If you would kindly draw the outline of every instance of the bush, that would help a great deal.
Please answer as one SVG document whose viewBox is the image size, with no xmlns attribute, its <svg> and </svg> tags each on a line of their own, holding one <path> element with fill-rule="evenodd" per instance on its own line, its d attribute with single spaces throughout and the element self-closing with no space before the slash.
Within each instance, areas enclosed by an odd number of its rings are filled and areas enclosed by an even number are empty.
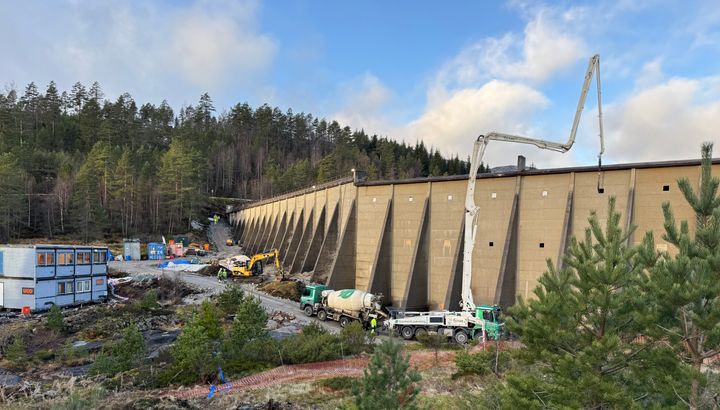
<svg viewBox="0 0 720 410">
<path fill-rule="evenodd" d="M 387 339 L 375 351 L 365 372 L 363 378 L 353 385 L 353 394 L 355 398 L 355 403 L 360 410 L 371 409 L 417 409 L 415 402 L 420 390 L 417 384 L 421 379 L 420 374 L 414 369 L 410 368 L 409 358 L 401 353 L 402 345 L 393 339 Z"/>
<path fill-rule="evenodd" d="M 64 331 L 65 327 L 65 323 L 63 314 L 61 310 L 58 306 L 53 304 L 49 311 L 47 318 L 46 325 L 48 329 L 58 332 Z"/>
<path fill-rule="evenodd" d="M 15 364 L 20 364 L 24 362 L 27 358 L 27 348 L 24 339 L 24 335 L 16 335 L 12 344 L 8 348 L 5 355 L 7 359 Z"/>
<path fill-rule="evenodd" d="M 232 284 L 234 285 L 226 286 L 222 293 L 219 294 L 217 300 L 218 308 L 226 315 L 234 314 L 242 303 L 245 297 L 244 292 L 240 286 Z"/>
<path fill-rule="evenodd" d="M 346 391 L 351 390 L 354 382 L 355 378 L 344 376 L 340 376 L 338 377 L 334 377 L 320 380 L 315 384 L 320 387 L 336 391 Z"/>
<path fill-rule="evenodd" d="M 458 371 L 453 377 L 465 375 L 476 375 L 483 376 L 494 373 L 499 376 L 511 367 L 511 356 L 509 352 L 503 351 L 497 352 L 493 345 L 489 349 L 477 353 L 471 354 L 461 350 L 456 356 L 456 364 Z"/>
<path fill-rule="evenodd" d="M 123 334 L 122 339 L 117 342 L 104 347 L 97 357 L 90 370 L 90 374 L 101 374 L 114 375 L 121 372 L 127 371 L 137 366 L 144 358 L 146 352 L 146 348 L 144 339 L 137 327 L 133 324 L 126 329 Z"/>
<path fill-rule="evenodd" d="M 85 364 L 88 360 L 89 353 L 87 349 L 83 347 L 76 347 L 71 344 L 73 342 L 67 341 L 59 353 L 59 357 L 63 365 L 70 366 L 75 366 Z"/>
<path fill-rule="evenodd" d="M 192 321 L 197 326 L 204 328 L 210 340 L 218 341 L 222 339 L 223 331 L 219 319 L 219 312 L 213 303 L 206 299 L 201 303 L 200 311 L 195 313 L 193 316 Z"/>
<path fill-rule="evenodd" d="M 144 295 L 139 307 L 143 310 L 148 311 L 155 309 L 159 307 L 158 300 L 158 292 L 154 289 L 149 289 Z"/>
<path fill-rule="evenodd" d="M 183 384 L 189 384 L 201 381 L 210 381 L 216 372 L 219 361 L 216 353 L 217 342 L 211 339 L 209 332 L 197 321 L 191 321 L 185 328 L 172 349 L 172 355 L 175 361 L 165 374 L 165 382 L 170 383 L 177 382 Z"/>
<path fill-rule="evenodd" d="M 342 344 L 343 353 L 347 355 L 355 355 L 364 352 L 372 352 L 373 345 L 372 340 L 369 336 L 368 332 L 364 330 L 362 326 L 359 322 L 353 321 L 341 330 L 340 337 Z"/>
<path fill-rule="evenodd" d="M 282 353 L 281 361 L 285 364 L 309 363 L 339 359 L 341 356 L 341 351 L 340 338 L 336 335 L 330 333 L 317 324 L 313 323 L 304 327 L 302 333 L 282 340 L 280 350 Z"/>
</svg>

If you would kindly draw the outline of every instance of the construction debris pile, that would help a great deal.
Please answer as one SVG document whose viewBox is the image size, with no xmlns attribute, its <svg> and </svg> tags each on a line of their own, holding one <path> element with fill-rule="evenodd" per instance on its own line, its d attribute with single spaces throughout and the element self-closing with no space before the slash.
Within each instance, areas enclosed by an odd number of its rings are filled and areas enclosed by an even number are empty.
<svg viewBox="0 0 720 410">
<path fill-rule="evenodd" d="M 286 281 L 276 281 L 268 282 L 259 286 L 258 289 L 272 296 L 288 299 L 298 302 L 300 301 L 300 296 L 302 293 L 303 283 L 295 281 L 288 280 Z"/>
</svg>

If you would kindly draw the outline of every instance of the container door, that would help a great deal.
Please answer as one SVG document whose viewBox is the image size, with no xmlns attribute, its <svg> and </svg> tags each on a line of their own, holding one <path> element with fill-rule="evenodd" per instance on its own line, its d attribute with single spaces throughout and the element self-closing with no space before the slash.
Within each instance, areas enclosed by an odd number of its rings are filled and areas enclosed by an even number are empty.
<svg viewBox="0 0 720 410">
<path fill-rule="evenodd" d="M 4 283 L 1 283 L 0 281 L 0 306 L 4 307 Z"/>
</svg>

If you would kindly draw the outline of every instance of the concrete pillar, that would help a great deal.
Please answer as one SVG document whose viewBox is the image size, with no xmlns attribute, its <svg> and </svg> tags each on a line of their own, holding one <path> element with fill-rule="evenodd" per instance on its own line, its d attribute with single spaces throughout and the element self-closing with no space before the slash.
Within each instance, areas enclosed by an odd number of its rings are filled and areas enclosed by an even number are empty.
<svg viewBox="0 0 720 410">
<path fill-rule="evenodd" d="M 564 258 L 565 252 L 572 236 L 573 228 L 572 229 L 573 213 L 574 187 L 575 187 L 575 172 L 570 172 L 570 182 L 569 184 L 567 202 L 562 233 L 556 266 L 559 271 L 564 267 Z"/>
<path fill-rule="evenodd" d="M 300 271 L 304 272 L 313 271 L 315 267 L 315 263 L 317 260 L 319 252 L 325 236 L 325 206 L 321 207 L 319 216 L 314 225 L 312 233 L 310 237 L 307 252 L 302 262 Z"/>
<path fill-rule="evenodd" d="M 444 306 L 446 310 L 455 311 L 460 309 L 462 279 L 462 275 L 464 240 L 464 218 L 460 225 L 458 232 L 457 246 L 455 254 L 453 258 L 452 267 L 450 278 L 450 282 L 447 289 Z"/>
<path fill-rule="evenodd" d="M 519 240 L 518 236 L 519 232 L 519 211 L 520 195 L 522 183 L 522 176 L 516 176 L 516 186 L 512 204 L 512 209 L 508 227 L 501 265 L 498 278 L 494 303 L 504 307 L 511 306 L 515 302 L 517 274 L 518 244 Z"/>
<path fill-rule="evenodd" d="M 353 199 L 350 205 L 348 216 L 340 233 L 336 255 L 332 260 L 327 280 L 326 285 L 332 289 L 356 288 L 356 256 L 357 214 L 356 200 Z M 335 217 L 336 222 L 338 221 L 339 211 Z"/>
<path fill-rule="evenodd" d="M 368 292 L 376 294 L 382 294 L 386 303 L 392 300 L 391 287 L 392 263 L 392 207 L 393 201 L 391 196 L 387 201 L 383 224 L 383 229 L 375 254 L 368 287 Z"/>
<path fill-rule="evenodd" d="M 412 310 L 426 310 L 428 306 L 429 254 L 430 248 L 429 244 L 430 240 L 429 202 L 429 196 L 426 197 L 422 212 L 421 223 L 415 242 L 409 276 L 403 298 L 401 304 L 401 309 Z"/>
<path fill-rule="evenodd" d="M 301 209 L 298 213 L 296 209 L 296 220 L 291 234 L 289 239 L 288 246 L 286 251 L 285 268 L 289 273 L 299 245 L 299 243 L 302 236 L 304 218 L 303 217 L 305 210 Z"/>
<path fill-rule="evenodd" d="M 328 279 L 332 266 L 334 260 L 337 256 L 339 232 L 339 222 L 338 224 L 339 213 L 338 209 L 340 205 L 336 203 L 332 208 L 329 219 L 329 224 L 320 248 L 313 273 L 312 281 L 316 283 L 324 283 Z"/>
<path fill-rule="evenodd" d="M 287 224 L 286 223 L 287 212 L 285 210 L 280 217 L 280 221 L 270 244 L 269 249 L 278 249 L 281 239 L 282 241 L 282 236 L 285 233 Z"/>
<path fill-rule="evenodd" d="M 632 168 L 630 171 L 630 178 L 628 196 L 627 207 L 626 209 L 625 230 L 630 233 L 627 240 L 627 244 L 630 245 L 634 244 L 634 231 L 631 232 L 630 231 L 633 225 L 634 221 L 635 199 L 636 175 L 636 169 Z"/>
</svg>

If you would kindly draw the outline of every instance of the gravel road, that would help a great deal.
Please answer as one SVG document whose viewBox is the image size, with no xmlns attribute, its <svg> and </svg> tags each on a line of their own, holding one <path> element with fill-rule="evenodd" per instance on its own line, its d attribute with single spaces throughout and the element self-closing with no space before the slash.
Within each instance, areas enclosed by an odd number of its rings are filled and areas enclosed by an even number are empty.
<svg viewBox="0 0 720 410">
<path fill-rule="evenodd" d="M 157 268 L 158 261 L 111 261 L 108 265 L 111 270 L 127 273 L 131 275 L 149 274 L 158 275 L 165 275 L 171 278 L 176 278 L 201 289 L 206 290 L 208 295 L 220 293 L 225 287 L 227 283 L 219 282 L 215 277 L 203 276 L 187 272 L 179 272 Z M 273 297 L 257 290 L 253 284 L 241 284 L 242 288 L 248 293 L 258 298 L 267 312 L 282 311 L 295 315 L 297 321 L 304 325 L 314 321 L 333 333 L 339 332 L 341 326 L 334 322 L 324 322 L 305 316 L 297 303 L 289 300 Z M 229 226 L 223 220 L 217 225 L 210 225 L 209 235 L 219 251 L 209 257 L 202 258 L 204 262 L 213 259 L 221 259 L 241 253 L 242 249 L 236 246 L 230 247 L 225 244 L 230 232 Z"/>
</svg>

